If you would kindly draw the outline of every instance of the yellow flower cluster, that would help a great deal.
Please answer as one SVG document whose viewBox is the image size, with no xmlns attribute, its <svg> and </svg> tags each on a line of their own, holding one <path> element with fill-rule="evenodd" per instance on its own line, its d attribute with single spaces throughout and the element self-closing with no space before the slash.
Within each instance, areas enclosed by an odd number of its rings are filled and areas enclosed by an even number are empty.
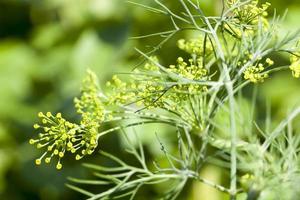
<svg viewBox="0 0 300 200">
<path fill-rule="evenodd" d="M 83 81 L 81 92 L 81 98 L 74 98 L 75 107 L 80 115 L 81 114 L 81 118 L 80 125 L 86 130 L 82 136 L 82 142 L 81 140 L 82 145 L 86 148 L 79 153 L 75 156 L 77 160 L 81 159 L 85 155 L 93 153 L 98 144 L 98 140 L 97 136 L 101 123 L 105 117 L 105 110 L 99 94 L 98 80 L 96 76 L 92 71 L 88 71 L 88 75 Z"/>
<path fill-rule="evenodd" d="M 251 66 L 246 69 L 244 73 L 244 77 L 245 79 L 250 81 L 251 82 L 256 83 L 263 82 L 268 76 L 268 74 L 264 74 L 260 73 L 264 70 L 264 67 L 262 66 Z"/>
<path fill-rule="evenodd" d="M 178 48 L 192 55 L 201 56 L 203 56 L 204 50 L 204 46 L 205 44 L 205 48 L 206 54 L 210 54 L 213 50 L 211 43 L 208 40 L 204 45 L 204 37 L 200 37 L 197 39 L 191 39 L 187 41 L 183 39 L 180 39 L 177 43 Z"/>
<path fill-rule="evenodd" d="M 121 81 L 117 76 L 113 76 L 112 80 L 106 84 L 111 88 L 111 92 L 108 96 L 110 104 L 118 103 L 122 105 L 127 104 L 134 103 L 138 106 L 148 109 L 155 108 L 161 108 L 178 113 L 191 124 L 199 128 L 195 118 L 191 113 L 187 112 L 185 107 L 187 103 L 193 95 L 198 95 L 204 92 L 207 88 L 198 84 L 195 84 L 196 81 L 204 81 L 208 79 L 208 71 L 203 67 L 202 62 L 203 62 L 202 58 L 192 58 L 185 62 L 183 58 L 179 57 L 176 64 L 165 68 L 165 73 L 157 66 L 159 62 L 156 57 L 151 57 L 151 60 L 141 68 L 137 69 L 132 72 L 132 80 L 128 82 Z M 178 79 L 174 80 L 172 76 L 168 76 L 168 74 L 176 74 L 177 77 L 182 78 L 182 83 L 178 83 Z"/>
<path fill-rule="evenodd" d="M 264 3 L 259 6 L 259 1 L 257 0 L 252 0 L 252 1 L 241 6 L 237 6 L 232 12 L 233 16 L 234 16 L 231 23 L 227 23 L 224 25 L 225 29 L 231 33 L 233 35 L 238 36 L 236 37 L 241 37 L 242 35 L 247 36 L 254 34 L 257 29 L 259 24 L 261 24 L 265 29 L 268 28 L 269 24 L 267 19 L 265 18 L 269 15 L 267 11 L 271 4 L 268 2 Z M 228 2 L 229 7 L 231 7 L 238 2 L 236 1 L 238 0 L 228 0 L 227 4 Z"/>
<path fill-rule="evenodd" d="M 134 80 L 128 83 L 121 81 L 117 76 L 113 76 L 112 80 L 106 84 L 112 88 L 112 94 L 108 96 L 111 100 L 111 102 L 117 102 L 122 104 L 127 103 L 130 101 L 135 102 L 141 102 L 144 106 L 157 107 L 161 107 L 164 105 L 163 101 L 170 99 L 177 102 L 181 101 L 184 96 L 192 95 L 197 94 L 203 92 L 203 86 L 198 85 L 194 83 L 190 83 L 174 84 L 174 86 L 169 87 L 164 83 L 167 81 L 172 82 L 171 77 L 164 77 L 163 73 L 161 73 L 159 68 L 153 62 L 157 62 L 158 62 L 157 58 L 153 58 L 152 62 L 147 63 L 145 65 L 142 69 L 136 70 L 134 71 L 132 76 Z M 171 65 L 165 70 L 169 72 L 177 75 L 185 80 L 194 81 L 200 81 L 207 80 L 207 71 L 202 65 L 202 59 L 198 58 L 195 62 L 194 59 L 189 59 L 188 63 L 184 61 L 183 57 L 178 57 L 176 65 Z"/>
<path fill-rule="evenodd" d="M 150 108 L 158 107 L 162 107 L 164 106 L 164 102 L 166 98 L 166 95 L 164 95 L 166 88 L 160 83 L 154 82 L 157 81 L 162 81 L 157 78 L 156 79 L 154 78 L 153 80 L 144 82 L 138 85 L 137 96 L 139 99 L 137 100 L 145 106 L 145 107 Z"/>
<path fill-rule="evenodd" d="M 107 82 L 106 85 L 109 89 L 110 87 L 112 91 L 108 97 L 109 99 L 108 101 L 110 105 L 115 105 L 113 104 L 119 105 L 123 105 L 127 103 L 135 100 L 136 94 L 135 95 L 136 85 L 133 83 L 129 84 L 123 81 L 116 75 L 115 74 L 112 78 L 112 80 Z"/>
<path fill-rule="evenodd" d="M 81 143 L 80 143 L 82 135 L 75 134 L 81 129 L 77 124 L 71 123 L 67 121 L 62 117 L 60 113 L 56 114 L 56 116 L 52 115 L 52 113 L 48 112 L 45 114 L 41 112 L 38 115 L 41 120 L 41 124 L 35 124 L 33 128 L 41 130 L 43 131 L 38 135 L 38 139 L 30 139 L 29 143 L 36 146 L 38 149 L 42 148 L 46 148 L 46 152 L 39 158 L 34 162 L 38 165 L 42 164 L 41 163 L 44 157 L 46 163 L 50 163 L 51 159 L 56 156 L 58 157 L 58 162 L 56 166 L 57 169 L 61 169 L 62 165 L 60 160 L 64 157 L 65 153 L 69 151 L 75 153 L 77 149 L 81 147 Z"/>
<path fill-rule="evenodd" d="M 300 78 L 300 56 L 292 55 L 290 57 L 291 64 L 290 67 L 289 67 L 292 72 L 293 76 L 296 78 Z"/>
<path fill-rule="evenodd" d="M 203 68 L 202 63 L 202 59 L 200 58 L 196 60 L 196 63 L 193 59 L 189 59 L 188 63 L 184 61 L 182 57 L 177 58 L 177 65 L 170 65 L 168 70 L 179 75 L 186 79 L 193 81 L 200 81 L 207 80 L 207 76 L 208 72 L 207 69 Z M 202 92 L 204 88 L 205 91 L 206 89 L 207 88 L 194 84 L 179 84 L 173 87 L 177 93 L 183 93 L 183 97 L 191 94 L 198 94 Z"/>
<path fill-rule="evenodd" d="M 56 166 L 57 170 L 62 168 L 61 160 L 67 152 L 74 153 L 77 161 L 86 155 L 92 154 L 97 146 L 98 142 L 97 134 L 101 123 L 104 119 L 104 109 L 97 93 L 98 89 L 95 75 L 90 71 L 88 76 L 84 81 L 82 89 L 82 95 L 79 99 L 75 97 L 75 106 L 78 112 L 82 117 L 80 124 L 71 123 L 63 118 L 60 113 L 54 115 L 48 111 L 45 115 L 41 112 L 37 115 L 41 120 L 41 124 L 35 124 L 34 128 L 43 131 L 38 135 L 38 139 L 30 139 L 29 143 L 36 146 L 38 149 L 45 148 L 46 150 L 42 156 L 36 160 L 36 164 L 39 166 L 44 158 L 46 163 L 50 163 L 53 157 L 58 157 L 58 161 Z"/>
<path fill-rule="evenodd" d="M 268 2 L 267 2 L 263 4 L 259 7 L 259 1 L 257 0 L 252 0 L 251 2 L 236 8 L 236 9 L 233 10 L 233 14 L 235 15 L 236 19 L 238 19 L 240 23 L 252 25 L 257 24 L 259 20 L 259 18 L 263 17 L 267 17 L 268 15 L 267 9 L 269 8 L 271 4 Z M 236 3 L 236 0 L 230 0 L 232 1 L 228 1 L 229 6 L 231 6 Z"/>
<path fill-rule="evenodd" d="M 188 60 L 189 64 L 185 62 L 183 58 L 181 57 L 180 56 L 177 60 L 177 66 L 173 65 L 170 65 L 168 70 L 179 75 L 187 79 L 192 80 L 202 80 L 207 74 L 207 70 L 203 68 L 202 63 L 202 59 L 197 59 L 197 61 L 195 63 L 193 59 L 190 59 Z"/>
<path fill-rule="evenodd" d="M 143 105 L 148 108 L 158 107 L 162 107 L 163 98 L 162 94 L 165 88 L 163 82 L 159 68 L 153 63 L 159 60 L 155 57 L 151 57 L 152 62 L 147 62 L 142 69 L 137 69 L 133 71 L 132 77 L 132 81 L 126 82 L 122 81 L 118 76 L 114 75 L 111 81 L 107 82 L 107 86 L 109 86 L 112 90 L 109 96 L 109 100 L 110 104 L 121 104 L 121 105 L 133 103 L 137 103 L 137 105 Z"/>
<path fill-rule="evenodd" d="M 74 101 L 75 107 L 77 111 L 77 113 L 81 114 L 82 118 L 80 124 L 84 126 L 84 127 L 88 127 L 89 126 L 97 129 L 100 125 L 99 122 L 103 121 L 104 119 L 104 108 L 102 103 L 98 94 L 99 90 L 97 83 L 97 79 L 96 75 L 91 72 L 89 72 L 87 77 L 85 78 L 83 82 L 83 86 L 81 90 L 81 97 L 79 98 L 75 98 Z"/>
<path fill-rule="evenodd" d="M 265 61 L 265 65 L 261 63 L 260 62 L 253 66 L 248 67 L 244 72 L 244 77 L 245 79 L 251 81 L 249 82 L 255 83 L 264 82 L 265 79 L 268 78 L 268 74 L 266 73 L 262 73 L 265 69 L 265 67 L 269 67 L 273 65 L 274 63 L 274 61 L 269 58 L 268 57 Z"/>
</svg>

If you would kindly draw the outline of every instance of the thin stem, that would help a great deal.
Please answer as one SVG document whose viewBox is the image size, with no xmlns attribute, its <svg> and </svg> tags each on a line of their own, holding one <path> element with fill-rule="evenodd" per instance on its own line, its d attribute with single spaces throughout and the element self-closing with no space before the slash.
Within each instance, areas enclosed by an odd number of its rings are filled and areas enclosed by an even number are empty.
<svg viewBox="0 0 300 200">
<path fill-rule="evenodd" d="M 231 195 L 230 199 L 235 200 L 236 198 L 237 182 L 236 184 L 237 162 L 236 147 L 237 135 L 236 131 L 235 112 L 235 105 L 233 87 L 233 82 L 231 81 L 230 74 L 228 67 L 225 60 L 225 56 L 223 52 L 223 50 L 215 29 L 213 29 L 209 21 L 210 20 L 205 19 L 206 23 L 210 30 L 217 47 L 218 55 L 220 57 L 222 66 L 225 74 L 225 88 L 226 88 L 229 99 L 230 115 L 230 119 L 231 141 L 231 157 L 230 184 Z"/>
</svg>

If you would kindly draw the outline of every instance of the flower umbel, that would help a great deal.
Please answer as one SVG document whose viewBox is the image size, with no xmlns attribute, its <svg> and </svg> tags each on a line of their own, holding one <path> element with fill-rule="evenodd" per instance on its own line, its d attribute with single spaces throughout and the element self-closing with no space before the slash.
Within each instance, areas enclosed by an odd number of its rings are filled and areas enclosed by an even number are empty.
<svg viewBox="0 0 300 200">
<path fill-rule="evenodd" d="M 98 89 L 96 76 L 90 71 L 87 78 L 83 82 L 81 98 L 75 98 L 75 106 L 79 114 L 81 114 L 81 119 L 80 123 L 72 123 L 63 118 L 61 114 L 59 113 L 55 115 L 49 112 L 45 114 L 41 112 L 38 115 L 41 122 L 34 125 L 34 128 L 43 131 L 38 135 L 38 139 L 31 139 L 29 143 L 36 146 L 38 149 L 43 148 L 46 150 L 42 156 L 36 160 L 36 164 L 39 166 L 44 158 L 45 163 L 50 163 L 53 157 L 57 157 L 58 161 L 56 166 L 57 170 L 62 168 L 61 160 L 67 152 L 75 154 L 76 152 L 76 160 L 78 160 L 85 156 L 93 153 L 98 144 L 97 138 L 98 130 L 104 118 L 104 108 L 98 95 Z"/>
<path fill-rule="evenodd" d="M 201 56 L 203 55 L 204 51 L 204 44 L 205 46 L 205 50 L 207 54 L 211 53 L 213 50 L 211 43 L 207 42 L 205 44 L 204 40 L 205 41 L 204 37 L 200 37 L 196 39 L 191 39 L 186 41 L 185 39 L 180 39 L 177 43 L 179 49 L 183 50 L 188 53 L 192 55 Z"/>
<path fill-rule="evenodd" d="M 267 58 L 264 64 L 261 62 L 259 62 L 255 65 L 248 67 L 244 72 L 244 79 L 248 80 L 253 83 L 259 83 L 264 82 L 265 79 L 269 77 L 270 76 L 266 73 L 263 73 L 266 67 L 270 67 L 270 66 L 274 65 L 274 61 L 269 58 Z"/>
<path fill-rule="evenodd" d="M 259 5 L 259 1 L 257 0 L 253 0 L 241 6 L 237 6 L 232 12 L 232 20 L 229 22 L 224 24 L 225 29 L 232 35 L 238 38 L 242 38 L 241 37 L 253 35 L 259 28 L 261 25 L 265 30 L 269 27 L 269 23 L 267 19 L 268 13 L 267 11 L 271 4 L 269 2 Z M 234 0 L 228 0 L 227 2 L 228 6 L 232 8 L 236 4 L 241 3 L 240 1 Z"/>
<path fill-rule="evenodd" d="M 260 6 L 259 5 L 258 6 L 259 2 L 258 0 L 252 0 L 251 2 L 237 8 L 233 10 L 233 13 L 235 17 L 238 21 L 238 23 L 240 23 L 248 25 L 253 25 L 258 23 L 259 19 L 268 16 L 268 14 L 267 10 L 270 6 L 271 4 L 268 2 L 265 3 Z M 238 2 L 235 0 L 231 0 L 227 2 L 229 6 L 233 6 L 233 5 Z"/>
<path fill-rule="evenodd" d="M 81 135 L 77 134 L 80 129 L 80 127 L 76 124 L 71 123 L 66 120 L 62 117 L 60 113 L 59 113 L 54 116 L 52 113 L 48 112 L 45 114 L 41 112 L 38 115 L 41 120 L 41 124 L 35 124 L 34 128 L 43 131 L 38 135 L 38 139 L 31 139 L 28 143 L 35 145 L 38 149 L 42 148 L 46 149 L 45 153 L 41 157 L 36 160 L 36 164 L 40 165 L 43 158 L 46 163 L 50 163 L 53 157 L 58 157 L 58 161 L 56 166 L 57 170 L 62 168 L 61 159 L 68 151 L 72 152 L 76 152 L 77 148 L 81 146 L 80 139 L 81 141 Z"/>
<path fill-rule="evenodd" d="M 268 74 L 264 74 L 260 73 L 264 70 L 263 66 L 253 66 L 248 68 L 247 68 L 244 73 L 244 77 L 245 79 L 250 81 L 251 82 L 256 83 L 263 82 L 268 76 Z"/>
</svg>

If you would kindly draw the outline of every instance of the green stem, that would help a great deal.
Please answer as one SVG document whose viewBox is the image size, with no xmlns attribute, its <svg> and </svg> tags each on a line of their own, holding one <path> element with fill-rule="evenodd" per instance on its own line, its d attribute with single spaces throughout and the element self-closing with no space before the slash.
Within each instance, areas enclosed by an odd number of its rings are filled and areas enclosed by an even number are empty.
<svg viewBox="0 0 300 200">
<path fill-rule="evenodd" d="M 223 52 L 222 46 L 216 33 L 217 29 L 213 29 L 213 28 L 210 23 L 209 20 L 205 19 L 205 21 L 207 25 L 211 31 L 212 36 L 216 44 L 219 58 L 220 56 L 222 66 L 224 70 L 224 76 L 225 88 L 226 88 L 229 100 L 230 114 L 230 119 L 231 141 L 231 154 L 230 159 L 231 163 L 230 176 L 230 194 L 231 192 L 230 198 L 231 200 L 235 200 L 236 198 L 237 184 L 236 182 L 237 164 L 236 145 L 237 137 L 235 119 L 235 105 L 233 87 L 233 83 L 231 79 L 229 70 L 225 60 L 225 56 Z"/>
<path fill-rule="evenodd" d="M 235 119 L 235 106 L 233 90 L 232 82 L 229 83 L 225 85 L 228 93 L 229 98 L 230 112 L 230 119 L 231 139 L 231 156 L 230 161 L 231 159 L 231 165 L 230 178 L 231 180 L 230 185 L 231 195 L 230 199 L 233 200 L 237 199 L 236 198 L 236 188 L 237 190 L 236 182 L 237 164 L 236 145 L 237 137 Z"/>
</svg>

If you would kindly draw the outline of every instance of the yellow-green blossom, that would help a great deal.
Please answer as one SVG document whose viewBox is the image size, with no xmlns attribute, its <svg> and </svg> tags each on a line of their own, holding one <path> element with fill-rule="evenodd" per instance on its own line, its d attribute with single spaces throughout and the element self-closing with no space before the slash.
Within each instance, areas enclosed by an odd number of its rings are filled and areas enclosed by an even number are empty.
<svg viewBox="0 0 300 200">
<path fill-rule="evenodd" d="M 199 128 L 199 124 L 193 115 L 186 110 L 186 104 L 189 102 L 193 95 L 199 95 L 207 90 L 207 87 L 201 85 L 196 83 L 198 81 L 204 81 L 208 80 L 208 71 L 203 66 L 203 57 L 192 56 L 194 55 L 191 51 L 191 57 L 187 62 L 181 57 L 178 58 L 176 64 L 164 68 L 164 70 L 161 69 L 162 65 L 159 67 L 159 61 L 156 57 L 152 57 L 144 66 L 134 70 L 131 75 L 132 80 L 128 82 L 122 81 L 118 76 L 114 75 L 111 81 L 107 82 L 107 86 L 111 88 L 111 92 L 107 95 L 109 100 L 109 104 L 127 105 L 134 104 L 144 109 L 160 108 L 178 113 L 195 128 Z M 182 79 L 182 83 L 178 80 L 178 79 Z M 198 53 L 201 51 L 193 51 Z M 172 77 L 168 75 L 172 73 Z"/>
<path fill-rule="evenodd" d="M 74 100 L 77 111 L 81 116 L 80 124 L 72 123 L 63 118 L 61 114 L 59 113 L 54 116 L 52 113 L 48 112 L 44 115 L 41 111 L 38 115 L 41 122 L 34 125 L 34 129 L 41 130 L 37 139 L 32 139 L 28 142 L 34 145 L 38 148 L 44 148 L 45 151 L 40 158 L 36 159 L 36 164 L 40 165 L 43 159 L 48 163 L 56 156 L 58 161 L 56 166 L 57 170 L 62 168 L 61 159 L 68 152 L 76 154 L 76 160 L 80 159 L 84 156 L 93 153 L 98 144 L 98 140 L 97 136 L 101 123 L 104 119 L 104 108 L 98 93 L 98 89 L 96 76 L 91 72 L 89 72 L 87 78 L 84 79 L 81 93 L 81 97 Z"/>
<path fill-rule="evenodd" d="M 268 13 L 267 11 L 271 4 L 268 2 L 264 3 L 260 5 L 258 0 L 253 0 L 248 3 L 238 6 L 232 11 L 233 16 L 232 21 L 224 24 L 224 28 L 233 35 L 239 38 L 243 36 L 249 36 L 254 34 L 260 25 L 265 29 L 269 28 L 269 24 L 267 19 Z M 235 0 L 228 0 L 227 3 L 230 8 L 231 8 L 239 1 Z"/>
<path fill-rule="evenodd" d="M 202 37 L 197 38 L 199 39 L 191 39 L 186 41 L 185 39 L 180 39 L 177 43 L 177 47 L 178 45 L 179 49 L 183 50 L 188 53 L 192 55 L 201 56 L 203 56 L 204 50 L 204 38 Z M 206 55 L 210 54 L 212 51 L 213 50 L 212 47 L 211 43 L 208 40 L 205 44 L 205 47 Z"/>
<path fill-rule="evenodd" d="M 135 83 L 127 83 L 123 81 L 116 75 L 115 74 L 112 78 L 112 80 L 107 82 L 106 85 L 106 86 L 112 90 L 109 95 L 108 98 L 108 102 L 110 105 L 114 105 L 114 104 L 118 105 L 122 105 L 135 101 L 136 94 L 135 93 L 136 86 Z"/>
<path fill-rule="evenodd" d="M 267 17 L 268 15 L 267 9 L 269 8 L 271 4 L 268 2 L 265 3 L 260 6 L 259 5 L 259 1 L 257 0 L 252 0 L 252 1 L 241 6 L 237 6 L 233 11 L 233 13 L 236 19 L 239 20 L 240 23 L 245 24 L 253 25 L 258 23 L 259 19 L 262 18 Z M 238 2 L 235 0 L 229 0 L 228 2 L 229 6 L 234 6 L 232 5 Z"/>
<path fill-rule="evenodd" d="M 84 79 L 80 98 L 76 98 L 74 99 L 75 107 L 76 108 L 78 113 L 81 114 L 82 118 L 81 123 L 82 125 L 87 126 L 91 124 L 92 123 L 93 127 L 98 127 L 99 125 L 100 127 L 99 122 L 103 121 L 104 117 L 104 109 L 102 101 L 100 100 L 98 84 L 97 83 L 97 79 L 96 75 L 91 72 L 89 72 L 87 77 Z"/>
<path fill-rule="evenodd" d="M 264 68 L 261 64 L 257 66 L 252 66 L 247 68 L 244 73 L 244 77 L 245 79 L 250 81 L 251 82 L 255 83 L 264 82 L 264 78 L 265 80 L 268 76 L 268 74 L 264 74 L 260 72 L 263 72 Z"/>
<path fill-rule="evenodd" d="M 177 65 L 170 65 L 168 70 L 171 72 L 175 73 L 184 78 L 191 81 L 200 81 L 207 80 L 207 76 L 208 72 L 202 65 L 202 59 L 197 59 L 196 62 L 192 59 L 189 59 L 188 63 L 184 61 L 182 57 L 177 58 Z M 181 99 L 182 95 L 179 94 L 181 93 L 184 95 L 182 96 L 197 94 L 203 92 L 203 88 L 205 89 L 207 88 L 200 85 L 194 84 L 190 83 L 192 84 L 178 84 L 173 87 L 177 93 L 177 94 Z"/>
<path fill-rule="evenodd" d="M 81 140 L 82 142 L 82 134 L 78 134 L 79 131 L 82 131 L 82 128 L 76 124 L 69 122 L 63 118 L 60 113 L 59 113 L 54 116 L 52 113 L 48 112 L 45 114 L 41 112 L 38 115 L 40 119 L 41 123 L 39 124 L 35 124 L 34 128 L 40 131 L 37 139 L 30 139 L 29 143 L 36 146 L 39 149 L 46 149 L 42 156 L 35 161 L 37 165 L 40 165 L 43 159 L 44 159 L 46 163 L 50 163 L 54 156 L 58 158 L 57 169 L 61 169 L 62 165 L 61 164 L 61 159 L 65 154 L 67 152 L 75 152 L 82 147 Z"/>
<path fill-rule="evenodd" d="M 274 65 L 274 61 L 272 59 L 268 58 L 266 58 L 265 62 L 262 62 L 262 58 L 258 58 L 256 64 L 247 68 L 244 72 L 244 79 L 248 80 L 253 83 L 259 83 L 264 82 L 265 79 L 268 78 L 268 73 L 264 72 L 265 68 L 269 67 L 273 65 Z M 246 63 L 250 60 L 253 59 L 253 55 L 251 54 L 247 54 L 249 58 L 245 59 L 243 62 L 239 62 L 237 66 L 241 67 Z"/>
</svg>

